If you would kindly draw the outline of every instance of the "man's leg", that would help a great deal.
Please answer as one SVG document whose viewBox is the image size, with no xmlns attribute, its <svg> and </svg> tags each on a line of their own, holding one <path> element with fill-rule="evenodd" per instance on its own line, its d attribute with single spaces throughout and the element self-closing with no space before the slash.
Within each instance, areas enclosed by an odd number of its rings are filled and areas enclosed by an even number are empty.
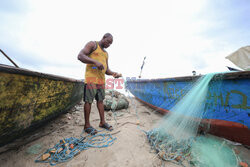
<svg viewBox="0 0 250 167">
<path fill-rule="evenodd" d="M 84 129 L 86 129 L 90 127 L 90 121 L 89 121 L 91 109 L 91 103 L 85 102 L 84 107 L 84 114 L 85 122 Z"/>
<path fill-rule="evenodd" d="M 91 127 L 89 118 L 90 120 L 91 105 L 95 96 L 96 92 L 96 89 L 91 85 L 93 84 L 85 84 L 84 87 L 84 103 L 85 101 L 84 108 L 84 113 L 85 123 L 84 127 L 85 131 L 86 129 Z"/>
<path fill-rule="evenodd" d="M 103 101 L 97 101 L 97 107 L 99 112 L 100 118 L 100 122 L 99 127 L 106 129 L 110 131 L 114 130 L 113 129 L 113 127 L 106 123 L 104 115 L 104 106 Z"/>
<path fill-rule="evenodd" d="M 108 125 L 105 120 L 104 113 L 104 106 L 103 101 L 105 98 L 105 85 L 98 85 L 97 93 L 96 95 L 97 107 L 99 112 L 100 118 L 100 124 L 99 126 L 108 130 L 113 130 L 112 126 Z"/>
<path fill-rule="evenodd" d="M 104 108 L 103 101 L 97 101 L 97 107 L 99 112 L 100 118 L 100 125 L 106 124 L 105 123 L 104 110 Z"/>
</svg>

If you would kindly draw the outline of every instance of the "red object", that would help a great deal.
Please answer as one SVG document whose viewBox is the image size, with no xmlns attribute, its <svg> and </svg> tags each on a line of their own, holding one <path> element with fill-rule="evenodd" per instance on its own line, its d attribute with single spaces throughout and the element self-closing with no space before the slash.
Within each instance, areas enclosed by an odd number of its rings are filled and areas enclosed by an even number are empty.
<svg viewBox="0 0 250 167">
<path fill-rule="evenodd" d="M 248 167 L 248 164 L 244 162 L 240 162 L 239 166 L 240 165 L 242 167 Z"/>
<path fill-rule="evenodd" d="M 75 147 L 73 146 L 75 145 L 71 144 L 68 146 L 72 149 Z"/>
<path fill-rule="evenodd" d="M 183 157 L 179 156 L 175 158 L 176 161 L 180 161 L 182 158 Z"/>
</svg>

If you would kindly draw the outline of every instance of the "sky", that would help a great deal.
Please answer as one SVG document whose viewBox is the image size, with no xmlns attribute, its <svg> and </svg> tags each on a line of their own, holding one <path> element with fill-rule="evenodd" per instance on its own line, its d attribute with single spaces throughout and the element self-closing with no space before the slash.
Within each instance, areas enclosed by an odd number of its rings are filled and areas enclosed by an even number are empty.
<svg viewBox="0 0 250 167">
<path fill-rule="evenodd" d="M 106 32 L 112 33 L 114 39 L 113 43 L 107 50 L 109 54 L 109 66 L 111 70 L 122 73 L 124 77 L 138 77 L 144 56 L 146 56 L 145 64 L 142 73 L 142 78 L 163 78 L 192 75 L 193 69 L 199 74 L 205 74 L 213 72 L 222 72 L 227 71 L 226 66 L 237 67 L 224 57 L 227 56 L 241 47 L 250 45 L 250 0 L 244 0 L 141 0 L 90 0 L 0 0 L 0 48 L 21 67 L 26 69 L 78 79 L 84 79 L 85 65 L 77 59 L 77 55 L 87 42 L 92 41 L 99 41 Z M 5 64 L 12 65 L 4 57 L 0 55 L 0 64 Z"/>
</svg>

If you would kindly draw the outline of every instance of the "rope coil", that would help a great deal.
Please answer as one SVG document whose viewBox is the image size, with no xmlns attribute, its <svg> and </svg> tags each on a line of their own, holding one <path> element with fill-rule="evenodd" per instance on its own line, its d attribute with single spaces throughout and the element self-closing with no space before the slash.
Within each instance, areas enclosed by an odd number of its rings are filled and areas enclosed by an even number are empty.
<svg viewBox="0 0 250 167">
<path fill-rule="evenodd" d="M 53 166 L 57 165 L 56 164 L 65 162 L 69 161 L 79 154 L 81 151 L 86 150 L 90 148 L 102 148 L 107 147 L 112 145 L 116 139 L 116 137 L 114 137 L 110 134 L 106 133 L 99 133 L 95 135 L 91 136 L 89 135 L 85 136 L 81 136 L 85 132 L 83 131 L 84 132 L 80 135 L 81 137 L 80 138 L 70 137 L 71 138 L 66 138 L 62 140 L 54 146 L 55 147 L 50 148 L 41 155 L 36 158 L 35 162 L 38 163 L 48 163 Z M 44 154 L 50 154 L 50 156 L 45 160 L 41 159 Z"/>
</svg>

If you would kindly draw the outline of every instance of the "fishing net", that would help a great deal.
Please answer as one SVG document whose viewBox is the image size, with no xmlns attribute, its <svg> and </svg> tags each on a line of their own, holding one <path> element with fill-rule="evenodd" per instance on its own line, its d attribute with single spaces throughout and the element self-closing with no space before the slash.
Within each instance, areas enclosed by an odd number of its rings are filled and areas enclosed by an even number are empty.
<svg viewBox="0 0 250 167">
<path fill-rule="evenodd" d="M 240 159 L 235 153 L 233 149 L 227 144 L 225 140 L 213 137 L 213 136 L 206 137 L 204 136 L 200 136 L 195 139 L 195 140 L 191 148 L 191 159 L 190 164 L 201 167 L 237 167 L 240 161 Z"/>
<path fill-rule="evenodd" d="M 106 94 L 104 101 L 104 109 L 107 111 L 111 110 L 114 111 L 123 109 L 127 109 L 129 105 L 129 101 L 127 100 L 126 96 L 125 96 L 117 91 L 112 90 L 108 90 L 104 93 Z"/>
<path fill-rule="evenodd" d="M 207 94 L 209 82 L 213 78 L 214 74 L 207 74 L 196 81 L 190 90 L 186 93 L 184 97 L 180 99 L 167 115 L 150 131 L 146 132 L 148 140 L 152 147 L 157 153 L 160 158 L 164 160 L 174 162 L 183 165 L 184 160 L 188 161 L 190 166 L 214 167 L 231 166 L 237 166 L 237 157 L 231 148 L 227 146 L 224 142 L 206 137 L 202 136 L 197 136 L 199 126 L 202 118 L 205 113 L 205 102 Z"/>
</svg>

